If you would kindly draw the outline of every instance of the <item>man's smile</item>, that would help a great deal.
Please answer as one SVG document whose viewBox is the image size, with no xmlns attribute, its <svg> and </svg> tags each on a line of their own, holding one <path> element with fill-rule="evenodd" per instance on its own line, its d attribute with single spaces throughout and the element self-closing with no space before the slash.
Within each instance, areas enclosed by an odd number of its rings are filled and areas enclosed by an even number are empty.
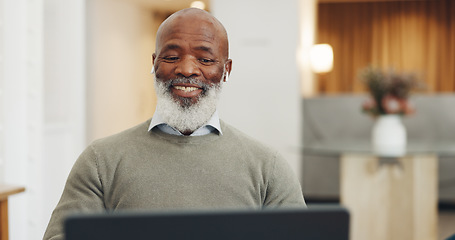
<svg viewBox="0 0 455 240">
<path fill-rule="evenodd" d="M 203 89 L 200 87 L 196 85 L 187 85 L 179 84 L 177 85 L 172 85 L 171 89 L 173 94 L 174 94 L 180 97 L 189 98 L 196 97 L 203 92 Z"/>
<path fill-rule="evenodd" d="M 199 89 L 200 88 L 192 87 L 178 86 L 174 86 L 175 89 L 184 91 L 185 92 L 189 92 L 194 91 Z"/>
</svg>

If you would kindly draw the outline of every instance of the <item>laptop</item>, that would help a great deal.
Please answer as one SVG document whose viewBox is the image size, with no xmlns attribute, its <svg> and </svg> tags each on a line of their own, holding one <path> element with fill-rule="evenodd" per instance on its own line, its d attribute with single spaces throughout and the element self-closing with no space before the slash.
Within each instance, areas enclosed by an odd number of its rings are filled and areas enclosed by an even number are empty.
<svg viewBox="0 0 455 240">
<path fill-rule="evenodd" d="M 278 209 L 254 210 L 183 211 L 155 212 L 118 212 L 99 214 L 84 214 L 72 215 L 65 220 L 65 228 L 66 240 L 144 240 L 148 239 L 171 240 L 193 239 L 202 240 L 248 240 L 307 239 L 316 240 L 320 239 L 343 240 L 349 240 L 349 212 L 343 207 L 310 207 L 306 209 L 300 208 L 296 209 L 284 208 Z"/>
</svg>

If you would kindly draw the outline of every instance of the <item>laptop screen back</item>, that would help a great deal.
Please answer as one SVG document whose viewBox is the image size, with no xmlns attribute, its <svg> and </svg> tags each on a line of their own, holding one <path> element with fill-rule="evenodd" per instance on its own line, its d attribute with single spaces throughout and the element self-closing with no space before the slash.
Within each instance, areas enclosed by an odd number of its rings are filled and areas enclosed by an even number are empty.
<svg viewBox="0 0 455 240">
<path fill-rule="evenodd" d="M 75 215 L 66 219 L 65 224 L 66 240 L 118 240 L 133 239 L 137 240 L 146 239 L 175 240 L 188 239 L 209 240 L 237 240 L 246 239 L 250 240 L 257 239 L 265 240 L 288 239 L 315 239 L 348 240 L 349 230 L 349 214 L 345 209 L 336 207 L 323 208 L 293 209 L 247 210 L 224 211 L 178 212 L 123 212 L 100 214 L 91 214 Z"/>
</svg>

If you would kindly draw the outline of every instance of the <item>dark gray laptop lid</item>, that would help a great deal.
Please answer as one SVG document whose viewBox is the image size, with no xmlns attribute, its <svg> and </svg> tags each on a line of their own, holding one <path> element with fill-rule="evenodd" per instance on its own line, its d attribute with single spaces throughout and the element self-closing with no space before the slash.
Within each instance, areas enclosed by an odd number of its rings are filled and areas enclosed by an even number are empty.
<svg viewBox="0 0 455 240">
<path fill-rule="evenodd" d="M 65 230 L 66 240 L 120 240 L 131 239 L 138 240 L 152 239 L 175 240 L 179 239 L 218 240 L 237 240 L 246 239 L 251 240 L 258 239 L 262 240 L 283 239 L 318 239 L 349 240 L 349 214 L 346 209 L 339 207 L 311 207 L 307 209 L 288 209 L 209 211 L 182 211 L 160 212 L 120 212 L 100 214 L 79 214 L 68 217 L 65 222 Z"/>
</svg>

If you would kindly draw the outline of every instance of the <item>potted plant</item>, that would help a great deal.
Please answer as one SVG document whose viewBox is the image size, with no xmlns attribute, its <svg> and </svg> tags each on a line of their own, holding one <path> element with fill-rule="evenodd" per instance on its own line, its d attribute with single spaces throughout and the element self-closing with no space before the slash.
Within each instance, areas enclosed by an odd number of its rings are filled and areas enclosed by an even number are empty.
<svg viewBox="0 0 455 240">
<path fill-rule="evenodd" d="M 384 70 L 372 67 L 367 67 L 361 73 L 361 79 L 365 85 L 369 92 L 370 97 L 362 104 L 362 111 L 374 117 L 375 119 L 375 124 L 372 131 L 372 141 L 373 151 L 377 154 L 383 156 L 400 156 L 405 153 L 406 145 L 406 130 L 401 120 L 401 116 L 413 114 L 415 110 L 409 101 L 409 97 L 412 91 L 418 86 L 418 82 L 416 74 L 412 73 L 398 72 L 392 69 Z"/>
</svg>

